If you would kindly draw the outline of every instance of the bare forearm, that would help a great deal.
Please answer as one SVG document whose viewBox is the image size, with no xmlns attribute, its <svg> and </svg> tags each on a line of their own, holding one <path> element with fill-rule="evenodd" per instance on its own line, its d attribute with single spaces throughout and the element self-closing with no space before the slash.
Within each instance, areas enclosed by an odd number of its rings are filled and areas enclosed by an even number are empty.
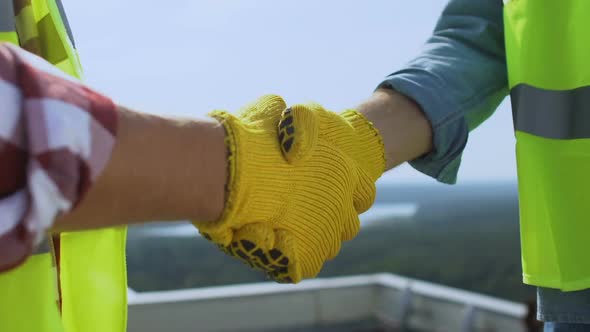
<svg viewBox="0 0 590 332">
<path fill-rule="evenodd" d="M 54 229 L 60 231 L 99 228 L 147 221 L 164 220 L 194 219 L 202 221 L 214 221 L 220 216 L 224 206 L 224 187 L 226 179 L 226 150 L 224 142 L 225 133 L 223 127 L 213 120 L 205 121 L 172 119 L 130 111 L 120 107 L 118 135 L 111 159 L 103 172 L 77 208 L 57 220 Z"/>
<path fill-rule="evenodd" d="M 372 122 L 382 136 L 385 148 L 386 162 L 386 168 L 391 169 L 405 162 L 416 158 L 428 152 L 432 149 L 432 130 L 429 122 L 424 115 L 417 104 L 410 99 L 393 90 L 385 89 L 379 89 L 366 101 L 359 106 L 358 110 L 362 113 Z"/>
<path fill-rule="evenodd" d="M 60 231 L 99 228 L 147 221 L 188 219 L 211 221 L 218 219 L 224 207 L 224 188 L 227 175 L 227 160 L 223 127 L 214 121 L 204 121 L 169 119 L 135 112 L 120 108 L 118 138 L 110 161 L 103 173 L 77 208 L 57 220 L 54 229 Z M 430 124 L 416 103 L 396 92 L 384 89 L 377 91 L 365 102 L 358 107 L 380 132 L 384 142 L 388 169 L 426 153 L 432 149 Z"/>
</svg>

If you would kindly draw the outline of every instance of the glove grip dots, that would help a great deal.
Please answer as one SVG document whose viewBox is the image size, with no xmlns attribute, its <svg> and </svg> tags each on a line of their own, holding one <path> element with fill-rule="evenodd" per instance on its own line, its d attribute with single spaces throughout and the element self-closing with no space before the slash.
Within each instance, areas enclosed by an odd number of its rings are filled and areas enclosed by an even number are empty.
<svg viewBox="0 0 590 332">
<path fill-rule="evenodd" d="M 317 116 L 310 109 L 299 106 L 295 106 L 290 108 L 285 109 L 282 114 L 278 126 L 278 138 L 282 153 L 286 160 L 291 164 L 295 165 L 307 159 L 312 153 L 318 141 L 319 126 Z"/>
</svg>

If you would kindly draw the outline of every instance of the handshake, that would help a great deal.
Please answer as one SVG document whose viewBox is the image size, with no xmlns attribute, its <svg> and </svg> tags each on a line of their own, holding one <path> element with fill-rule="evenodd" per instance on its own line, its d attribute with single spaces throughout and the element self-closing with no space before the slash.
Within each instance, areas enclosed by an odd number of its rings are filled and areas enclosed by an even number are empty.
<svg viewBox="0 0 590 332">
<path fill-rule="evenodd" d="M 288 107 L 279 96 L 264 96 L 235 116 L 219 110 L 210 114 L 225 127 L 229 167 L 224 211 L 220 219 L 214 222 L 193 222 L 203 236 L 214 243 L 224 252 L 265 273 L 273 280 L 284 283 L 296 283 L 303 279 L 317 276 L 325 262 L 338 254 L 342 243 L 355 237 L 360 227 L 358 215 L 370 208 L 376 198 L 375 182 L 385 170 L 385 158 L 380 134 L 364 116 L 352 109 L 339 114 L 330 112 L 315 104 Z"/>
</svg>

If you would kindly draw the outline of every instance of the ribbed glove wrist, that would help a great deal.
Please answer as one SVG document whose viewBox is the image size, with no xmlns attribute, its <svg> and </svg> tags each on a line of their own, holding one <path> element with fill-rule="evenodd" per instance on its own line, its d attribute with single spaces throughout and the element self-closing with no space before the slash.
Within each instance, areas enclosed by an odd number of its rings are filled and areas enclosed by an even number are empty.
<svg viewBox="0 0 590 332">
<path fill-rule="evenodd" d="M 350 124 L 354 131 L 359 148 L 354 154 L 354 158 L 365 171 L 372 181 L 376 181 L 385 171 L 385 162 L 384 147 L 381 135 L 369 120 L 362 114 L 355 110 L 347 110 L 340 114 L 342 118 Z"/>
</svg>

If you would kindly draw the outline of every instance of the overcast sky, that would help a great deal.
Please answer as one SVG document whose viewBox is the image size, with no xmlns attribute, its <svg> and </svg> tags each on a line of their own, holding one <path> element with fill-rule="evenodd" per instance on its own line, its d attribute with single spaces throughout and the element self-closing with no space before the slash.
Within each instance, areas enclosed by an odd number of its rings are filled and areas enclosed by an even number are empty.
<svg viewBox="0 0 590 332">
<path fill-rule="evenodd" d="M 416 54 L 430 33 L 446 1 L 442 0 L 416 1 L 377 0 L 373 1 L 300 0 L 296 1 L 192 0 L 163 1 L 145 0 L 102 0 L 98 2 L 63 0 L 78 47 L 88 83 L 123 104 L 151 113 L 202 117 L 212 109 L 235 109 L 265 93 L 279 93 L 290 104 L 315 100 L 333 111 L 353 107 L 368 96 L 385 75 L 399 68 Z M 514 141 L 509 108 L 506 100 L 493 117 L 470 136 L 459 177 L 459 182 L 514 180 L 515 176 Z M 412 182 L 433 181 L 408 167 L 403 166 L 387 174 L 383 181 Z"/>
</svg>

